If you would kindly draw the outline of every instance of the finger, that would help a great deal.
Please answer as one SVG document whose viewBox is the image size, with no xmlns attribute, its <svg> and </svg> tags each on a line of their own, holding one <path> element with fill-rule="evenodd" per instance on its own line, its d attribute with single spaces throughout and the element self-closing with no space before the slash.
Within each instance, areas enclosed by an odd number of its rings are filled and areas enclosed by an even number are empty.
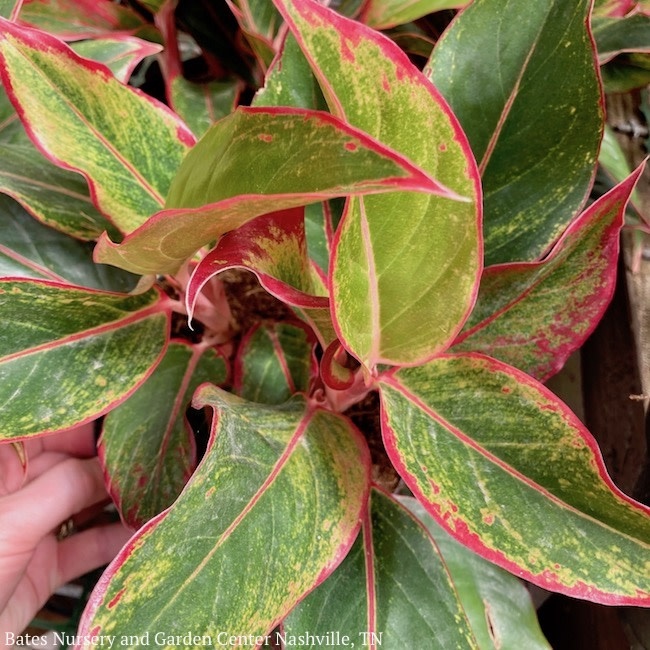
<svg viewBox="0 0 650 650">
<path fill-rule="evenodd" d="M 22 565 L 18 567 L 20 557 L 16 555 L 14 565 L 6 567 L 9 571 L 9 575 L 3 575 L 0 566 L 0 573 L 2 580 L 0 591 L 0 631 L 20 633 L 46 601 L 54 588 L 56 572 L 50 567 L 55 566 L 57 556 L 55 535 L 47 535 L 32 553 L 27 554 Z"/>
<path fill-rule="evenodd" d="M 36 613 L 45 603 L 54 590 L 64 584 L 92 570 L 109 563 L 132 534 L 120 523 L 86 530 L 57 544 L 54 536 L 50 535 L 43 539 L 35 551 L 28 569 L 15 586 L 10 599 L 0 614 L 0 630 L 21 633 Z"/>
<path fill-rule="evenodd" d="M 25 445 L 29 460 L 36 458 L 40 453 L 47 452 L 58 452 L 76 457 L 85 458 L 96 455 L 96 445 L 94 431 L 94 421 L 51 434 L 30 439 L 25 441 Z"/>
<path fill-rule="evenodd" d="M 0 496 L 14 492 L 18 489 L 25 483 L 27 476 L 27 462 L 24 448 L 22 452 L 10 441 L 0 443 Z"/>
<path fill-rule="evenodd" d="M 0 566 L 4 554 L 8 552 L 18 553 L 34 548 L 39 540 L 66 520 L 86 507 L 107 497 L 99 462 L 96 458 L 85 460 L 71 458 L 57 464 L 20 490 L 0 499 Z"/>
<path fill-rule="evenodd" d="M 122 523 L 118 523 L 105 526 L 91 528 L 67 538 L 58 544 L 58 565 L 59 571 L 57 587 L 92 570 L 109 563 L 133 534 Z"/>
</svg>

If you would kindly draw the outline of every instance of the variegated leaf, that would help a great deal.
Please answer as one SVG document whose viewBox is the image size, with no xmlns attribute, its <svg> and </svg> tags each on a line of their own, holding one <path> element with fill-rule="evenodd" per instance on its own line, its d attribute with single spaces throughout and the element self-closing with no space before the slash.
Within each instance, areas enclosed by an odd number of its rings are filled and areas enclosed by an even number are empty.
<svg viewBox="0 0 650 650">
<path fill-rule="evenodd" d="M 395 188 L 445 193 L 445 189 L 406 159 L 376 142 L 364 133 L 325 113 L 291 108 L 240 108 L 213 126 L 187 156 L 174 180 L 167 203 L 168 209 L 155 215 L 117 246 L 104 236 L 98 243 L 97 260 L 140 273 L 173 273 L 198 249 L 262 214 L 352 193 L 385 192 Z M 251 156 L 255 161 L 255 168 L 250 168 Z M 241 174 L 242 168 L 249 168 L 249 173 Z"/>
<path fill-rule="evenodd" d="M 414 648 L 478 648 L 485 650 L 504 648 L 549 649 L 542 635 L 527 590 L 519 580 L 465 549 L 437 526 L 414 498 L 402 498 L 398 501 L 378 490 L 371 492 L 371 512 L 364 522 L 363 532 L 342 564 L 329 578 L 294 609 L 284 622 L 282 639 L 287 647 L 314 648 L 318 643 L 293 644 L 294 640 L 310 634 L 315 638 L 325 638 L 334 629 L 340 644 L 345 637 L 356 646 L 369 647 L 378 650 L 401 650 L 407 645 Z"/>
<path fill-rule="evenodd" d="M 364 439 L 344 417 L 314 408 L 299 398 L 279 407 L 255 405 L 207 385 L 198 392 L 195 407 L 210 405 L 216 412 L 206 455 L 175 504 L 140 530 L 115 559 L 94 591 L 79 628 L 79 634 L 173 635 L 184 629 L 210 637 L 214 646 L 227 636 L 264 635 L 272 630 L 296 603 L 338 565 L 356 537 L 369 492 L 369 454 Z M 252 640 L 241 645 L 258 645 Z"/>
<path fill-rule="evenodd" d="M 72 49 L 81 56 L 106 65 L 118 80 L 126 84 L 129 80 L 135 68 L 145 58 L 157 54 L 163 49 L 161 45 L 128 35 L 119 35 L 92 39 L 76 42 L 71 45 Z"/>
<path fill-rule="evenodd" d="M 242 268 L 252 271 L 266 290 L 287 304 L 309 308 L 328 308 L 328 297 L 316 295 L 317 284 L 312 277 L 307 253 L 304 229 L 304 208 L 294 208 L 259 217 L 224 235 L 213 250 L 202 259 L 194 270 L 186 290 L 186 302 L 188 314 L 191 318 L 198 295 L 207 282 L 218 273 L 231 268 Z"/>
<path fill-rule="evenodd" d="M 183 488 L 196 466 L 196 447 L 192 431 L 185 418 L 185 413 L 198 386 L 206 382 L 221 384 L 227 379 L 226 361 L 212 350 L 201 346 L 193 347 L 181 342 L 171 342 L 164 357 L 149 378 L 124 402 L 111 411 L 104 420 L 99 452 L 107 479 L 107 488 L 124 521 L 135 530 L 171 505 Z"/>
<path fill-rule="evenodd" d="M 504 363 L 476 354 L 442 356 L 424 366 L 391 372 L 381 377 L 382 421 L 383 437 L 391 460 L 416 497 L 449 533 L 481 556 L 546 589 L 601 603 L 650 606 L 650 509 L 622 494 L 609 479 L 597 443 L 572 412 L 537 381 Z"/>
<path fill-rule="evenodd" d="M 412 65 L 400 49 L 372 29 L 343 17 L 311 0 L 275 0 L 311 64 L 332 111 L 406 156 L 466 200 L 454 200 L 448 197 L 399 192 L 350 200 L 338 230 L 330 272 L 330 286 L 334 319 L 339 337 L 349 351 L 370 369 L 380 363 L 409 364 L 421 362 L 447 346 L 459 331 L 474 299 L 481 264 L 480 245 L 480 187 L 474 161 L 466 139 L 450 110 L 429 81 Z"/>
<path fill-rule="evenodd" d="M 453 347 L 453 351 L 476 351 L 485 353 L 512 365 L 543 381 L 560 370 L 570 355 L 579 348 L 596 326 L 610 301 L 615 287 L 619 249 L 620 232 L 624 222 L 625 206 L 644 166 L 589 207 L 568 229 L 546 258 L 539 262 L 497 265 L 487 268 L 482 277 L 477 304 Z"/>
<path fill-rule="evenodd" d="M 0 424 L 0 439 L 21 439 L 33 435 L 61 430 L 96 418 L 122 401 L 144 381 L 158 362 L 166 346 L 170 319 L 163 299 L 155 290 L 136 296 L 108 293 L 46 281 L 7 278 L 0 280 L 0 312 L 3 322 L 0 338 L 0 402 L 3 414 Z"/>
<path fill-rule="evenodd" d="M 476 0 L 455 19 L 437 43 L 425 72 L 449 102 L 466 132 L 480 168 L 484 194 L 485 264 L 535 260 L 542 255 L 580 211 L 589 192 L 594 174 L 603 124 L 602 100 L 594 49 L 588 25 L 591 0 L 546 0 L 532 3 L 527 0 Z"/>
<path fill-rule="evenodd" d="M 88 191 L 88 185 L 82 176 L 72 171 L 58 167 L 47 160 L 27 141 L 23 144 L 8 144 L 0 143 L 0 192 L 10 196 L 16 200 L 41 222 L 64 233 L 83 240 L 95 240 L 107 229 L 114 231 L 114 227 L 95 207 Z"/>
<path fill-rule="evenodd" d="M 143 25 L 143 19 L 132 9 L 108 0 L 23 0 L 19 15 L 19 22 L 25 25 L 38 28 L 66 40 L 78 40 L 118 32 L 133 32 Z"/>
<path fill-rule="evenodd" d="M 22 27 L 0 19 L 0 73 L 3 82 L 32 140 L 58 165 L 81 172 L 87 178 L 95 204 L 121 231 L 131 231 L 162 207 L 172 178 L 194 138 L 175 114 L 151 98 L 117 81 L 105 66 L 81 58 L 59 40 L 48 34 Z"/>
</svg>

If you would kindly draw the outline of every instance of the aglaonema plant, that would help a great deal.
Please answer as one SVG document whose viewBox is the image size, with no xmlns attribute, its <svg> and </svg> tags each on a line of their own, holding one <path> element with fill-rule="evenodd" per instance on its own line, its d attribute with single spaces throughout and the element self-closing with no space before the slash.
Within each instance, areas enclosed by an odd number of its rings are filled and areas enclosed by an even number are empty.
<svg viewBox="0 0 650 650">
<path fill-rule="evenodd" d="M 603 126 L 602 95 L 588 0 L 538 2 L 478 0 L 456 14 L 421 71 L 394 42 L 378 31 L 460 3 L 420 2 L 403 15 L 395 2 L 339 3 L 339 13 L 312 0 L 228 3 L 248 46 L 206 59 L 221 72 L 248 66 L 248 74 L 198 84 L 184 79 L 175 2 L 143 2 L 150 15 L 119 4 L 43 2 L 8 3 L 0 27 L 0 72 L 4 89 L 0 143 L 1 238 L 0 435 L 10 445 L 96 420 L 102 424 L 99 452 L 111 496 L 134 535 L 100 579 L 79 626 L 79 644 L 101 634 L 133 647 L 143 638 L 164 647 L 367 645 L 376 648 L 547 648 L 522 581 L 597 603 L 650 606 L 649 510 L 612 484 L 594 439 L 571 411 L 541 383 L 559 370 L 595 327 L 612 296 L 624 211 L 641 169 L 589 204 Z M 124 81 L 159 52 L 167 104 Z M 274 308 L 262 316 L 236 290 L 251 287 Z M 201 450 L 187 415 L 196 424 L 206 417 L 210 438 Z M 245 83 L 263 82 L 248 106 L 239 102 Z M 183 8 L 185 24 L 198 26 L 201 14 Z M 371 417 L 357 418 L 360 404 L 370 404 Z M 380 478 L 382 463 L 401 481 Z"/>
</svg>

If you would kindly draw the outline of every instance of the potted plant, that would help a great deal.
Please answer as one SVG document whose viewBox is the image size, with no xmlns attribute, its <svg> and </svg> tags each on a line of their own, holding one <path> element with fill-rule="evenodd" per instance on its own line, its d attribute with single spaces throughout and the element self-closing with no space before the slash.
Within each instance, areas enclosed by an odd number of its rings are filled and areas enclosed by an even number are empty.
<svg viewBox="0 0 650 650">
<path fill-rule="evenodd" d="M 272 4 L 234 1 L 212 13 L 201 3 L 99 3 L 19 2 L 0 24 L 0 73 L 5 92 L 0 191 L 6 194 L 2 245 L 6 266 L 0 281 L 2 438 L 14 443 L 101 418 L 99 450 L 111 496 L 134 535 L 99 581 L 80 624 L 78 644 L 90 645 L 95 637 L 112 638 L 123 645 L 199 646 L 547 647 L 521 579 L 545 589 L 601 603 L 649 606 L 649 509 L 615 488 L 592 436 L 570 410 L 541 383 L 557 372 L 593 330 L 612 296 L 625 209 L 641 169 L 589 205 L 603 127 L 602 92 L 588 0 L 531 3 L 476 0 L 450 20 L 444 12 L 416 25 L 413 20 L 460 3 L 344 2 L 330 8 L 311 0 L 274 0 Z M 597 3 L 604 32 L 630 24 L 606 3 Z M 154 98 L 152 57 L 158 52 L 165 95 Z M 188 81 L 194 51 L 196 56 L 204 82 Z M 142 60 L 139 89 L 124 83 Z M 446 28 L 429 55 L 436 19 Z M 206 25 L 219 26 L 222 38 L 210 39 Z"/>
</svg>

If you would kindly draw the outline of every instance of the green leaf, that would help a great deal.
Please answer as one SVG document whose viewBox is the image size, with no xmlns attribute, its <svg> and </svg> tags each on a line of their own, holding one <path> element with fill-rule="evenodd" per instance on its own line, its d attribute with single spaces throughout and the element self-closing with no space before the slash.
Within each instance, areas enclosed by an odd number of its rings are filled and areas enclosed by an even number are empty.
<svg viewBox="0 0 650 650">
<path fill-rule="evenodd" d="M 542 381 L 559 371 L 572 353 L 581 346 L 600 320 L 615 290 L 620 232 L 624 222 L 625 206 L 642 171 L 642 166 L 623 182 L 589 207 L 567 230 L 545 259 L 540 262 L 498 265 L 487 268 L 483 275 L 475 308 L 453 347 L 453 351 L 476 351 L 488 354 L 520 369 Z"/>
<path fill-rule="evenodd" d="M 266 635 L 308 591 L 330 574 L 348 550 L 358 532 L 360 517 L 367 501 L 369 482 L 369 453 L 363 438 L 344 417 L 320 410 L 297 398 L 279 408 L 255 405 L 207 385 L 199 391 L 194 407 L 209 406 L 215 410 L 212 435 L 202 462 L 174 505 L 139 531 L 110 566 L 92 596 L 80 626 L 80 634 L 159 634 L 172 635 L 184 630 L 211 637 L 210 645 L 217 647 L 228 636 Z M 242 646 L 257 645 L 250 640 Z"/>
<path fill-rule="evenodd" d="M 467 4 L 467 0 L 412 0 L 408 2 L 401 0 L 369 0 L 364 6 L 362 14 L 363 21 L 375 29 L 385 29 L 410 22 L 433 12 L 462 7 Z"/>
<path fill-rule="evenodd" d="M 9 19 L 15 19 L 16 14 L 23 2 L 19 0 L 0 0 L 0 16 Z"/>
<path fill-rule="evenodd" d="M 477 0 L 460 14 L 438 42 L 425 72 L 449 102 L 464 128 L 479 163 L 483 183 L 486 264 L 537 259 L 544 253 L 581 209 L 591 185 L 602 131 L 603 116 L 600 86 L 592 42 L 587 27 L 590 0 L 548 0 L 532 3 L 527 0 Z"/>
<path fill-rule="evenodd" d="M 295 38 L 291 33 L 287 32 L 277 57 L 267 73 L 263 87 L 258 90 L 252 102 L 252 106 L 291 106 L 310 109 L 326 110 L 327 106 L 319 85 L 305 56 Z"/>
<path fill-rule="evenodd" d="M 618 182 L 622 181 L 630 175 L 630 167 L 624 151 L 620 145 L 612 128 L 606 125 L 601 146 L 601 150 L 599 156 L 599 164 L 604 168 L 611 178 Z"/>
<path fill-rule="evenodd" d="M 45 224 L 69 235 L 85 240 L 95 240 L 107 229 L 114 230 L 113 226 L 94 206 L 88 191 L 88 185 L 82 176 L 74 172 L 58 167 L 47 160 L 27 141 L 25 144 L 0 144 L 0 192 L 7 194 L 19 202 L 35 217 Z"/>
<path fill-rule="evenodd" d="M 305 328 L 287 323 L 275 323 L 252 328 L 243 338 L 238 349 L 234 370 L 234 387 L 236 394 L 249 401 L 272 405 L 283 403 L 299 392 L 307 394 L 312 378 L 317 375 L 313 336 Z"/>
<path fill-rule="evenodd" d="M 242 89 L 242 84 L 238 81 L 218 81 L 200 84 L 191 82 L 179 75 L 173 78 L 170 83 L 170 105 L 185 122 L 193 133 L 200 139 L 212 124 L 231 113 L 234 109 Z"/>
<path fill-rule="evenodd" d="M 32 140 L 58 165 L 81 172 L 87 178 L 96 206 L 124 232 L 132 231 L 163 205 L 171 180 L 188 148 L 195 141 L 181 121 L 167 108 L 141 93 L 118 82 L 104 66 L 81 58 L 57 39 L 45 33 L 23 28 L 0 18 L 0 56 L 2 80 Z"/>
<path fill-rule="evenodd" d="M 633 52 L 631 53 L 624 53 L 616 57 L 602 66 L 601 71 L 602 81 L 605 92 L 609 94 L 616 93 L 626 93 L 638 89 L 643 88 L 650 83 L 650 54 Z"/>
<path fill-rule="evenodd" d="M 441 196 L 399 192 L 350 200 L 339 227 L 330 273 L 334 317 L 339 337 L 349 351 L 370 369 L 379 363 L 418 363 L 446 347 L 456 335 L 472 304 L 480 269 L 480 188 L 473 158 L 461 129 L 437 91 L 394 44 L 366 26 L 344 18 L 310 0 L 279 0 L 275 1 L 310 62 L 332 111 L 412 160 L 442 184 L 470 201 L 460 201 Z M 431 328 L 431 319 L 435 317 L 437 326 Z"/>
<path fill-rule="evenodd" d="M 82 57 L 96 61 L 107 66 L 118 80 L 126 84 L 130 78 L 136 66 L 146 57 L 155 55 L 163 49 L 161 45 L 149 42 L 137 37 L 126 35 L 119 35 L 76 42 L 71 45 L 72 49 Z"/>
<path fill-rule="evenodd" d="M 135 12 L 129 8 L 108 0 L 24 0 L 19 15 L 19 23 L 37 28 L 66 40 L 75 40 L 87 38 L 94 38 L 107 32 L 134 31 L 143 25 L 143 19 Z"/>
<path fill-rule="evenodd" d="M 281 23 L 281 18 L 272 3 L 267 0 L 233 0 L 234 12 L 243 30 L 250 34 L 255 34 L 261 36 L 270 41 L 272 41 Z"/>
<path fill-rule="evenodd" d="M 204 382 L 224 383 L 227 373 L 225 361 L 215 351 L 199 346 L 193 347 L 180 342 L 171 342 L 165 355 L 150 377 L 123 403 L 109 413 L 104 420 L 99 452 L 107 477 L 107 488 L 124 521 L 135 530 L 172 504 L 195 469 L 196 452 L 193 434 L 185 418 L 185 413 L 198 386 Z"/>
<path fill-rule="evenodd" d="M 271 63 L 274 57 L 273 41 L 282 22 L 277 11 L 270 0 L 233 0 L 229 4 L 241 28 L 243 34 L 261 63 L 265 67 Z"/>
<path fill-rule="evenodd" d="M 577 418 L 551 393 L 532 378 L 511 367 L 483 355 L 467 354 L 440 357 L 425 366 L 400 370 L 381 377 L 382 425 L 384 439 L 390 458 L 412 492 L 442 526 L 459 541 L 492 562 L 544 588 L 605 604 L 650 605 L 650 510 L 621 493 L 608 476 L 597 444 Z"/>
<path fill-rule="evenodd" d="M 371 647 L 384 650 L 401 650 L 406 646 L 414 648 L 479 648 L 439 551 L 427 531 L 404 507 L 382 492 L 374 489 L 371 494 L 371 514 L 364 519 L 362 534 L 338 569 L 319 587 L 302 601 L 284 622 L 285 647 L 314 648 L 324 645 L 317 642 L 293 642 L 309 635 L 325 637 L 330 631 L 336 631 L 337 646 L 342 648 L 344 635 L 356 647 Z"/>
<path fill-rule="evenodd" d="M 351 193 L 388 191 L 396 187 L 427 191 L 445 191 L 438 183 L 395 152 L 382 146 L 362 132 L 325 113 L 291 108 L 240 108 L 212 127 L 186 157 L 170 189 L 166 210 L 155 215 L 117 246 L 104 236 L 98 241 L 97 260 L 140 273 L 173 273 L 198 249 L 259 215 Z"/>
<path fill-rule="evenodd" d="M 594 17 L 591 22 L 593 33 L 596 43 L 599 61 L 602 64 L 609 61 L 622 52 L 650 52 L 650 16 L 643 14 L 634 14 L 622 18 Z"/>
<path fill-rule="evenodd" d="M 136 296 L 105 293 L 46 281 L 0 279 L 0 312 L 3 316 L 3 327 L 0 333 L 0 400 L 3 415 L 0 425 L 0 439 L 17 439 L 67 428 L 94 419 L 124 399 L 143 381 L 156 365 L 165 347 L 169 324 L 164 301 L 155 290 Z"/>
<path fill-rule="evenodd" d="M 77 240 L 44 225 L 32 217 L 15 201 L 8 196 L 0 195 L 0 277 L 15 277 L 49 279 L 54 281 L 103 290 L 127 293 L 135 288 L 138 281 L 138 277 L 117 268 L 94 263 L 92 256 L 93 252 L 93 244 Z"/>
<path fill-rule="evenodd" d="M 441 528 L 416 499 L 402 496 L 401 503 L 414 513 L 433 538 L 437 549 L 443 559 L 456 593 L 468 618 L 479 648 L 490 650 L 501 648 L 549 649 L 549 644 L 542 634 L 528 590 L 518 578 L 484 560 L 457 542 Z"/>
<path fill-rule="evenodd" d="M 0 85 L 0 142 L 11 144 L 30 144 L 30 141 L 15 110 L 4 89 Z"/>
<path fill-rule="evenodd" d="M 334 229 L 332 225 L 332 212 L 330 204 L 327 201 L 319 204 L 313 204 L 305 207 L 305 214 L 304 223 L 308 254 L 310 258 L 316 266 L 320 275 L 326 279 L 329 263 Z"/>
</svg>

